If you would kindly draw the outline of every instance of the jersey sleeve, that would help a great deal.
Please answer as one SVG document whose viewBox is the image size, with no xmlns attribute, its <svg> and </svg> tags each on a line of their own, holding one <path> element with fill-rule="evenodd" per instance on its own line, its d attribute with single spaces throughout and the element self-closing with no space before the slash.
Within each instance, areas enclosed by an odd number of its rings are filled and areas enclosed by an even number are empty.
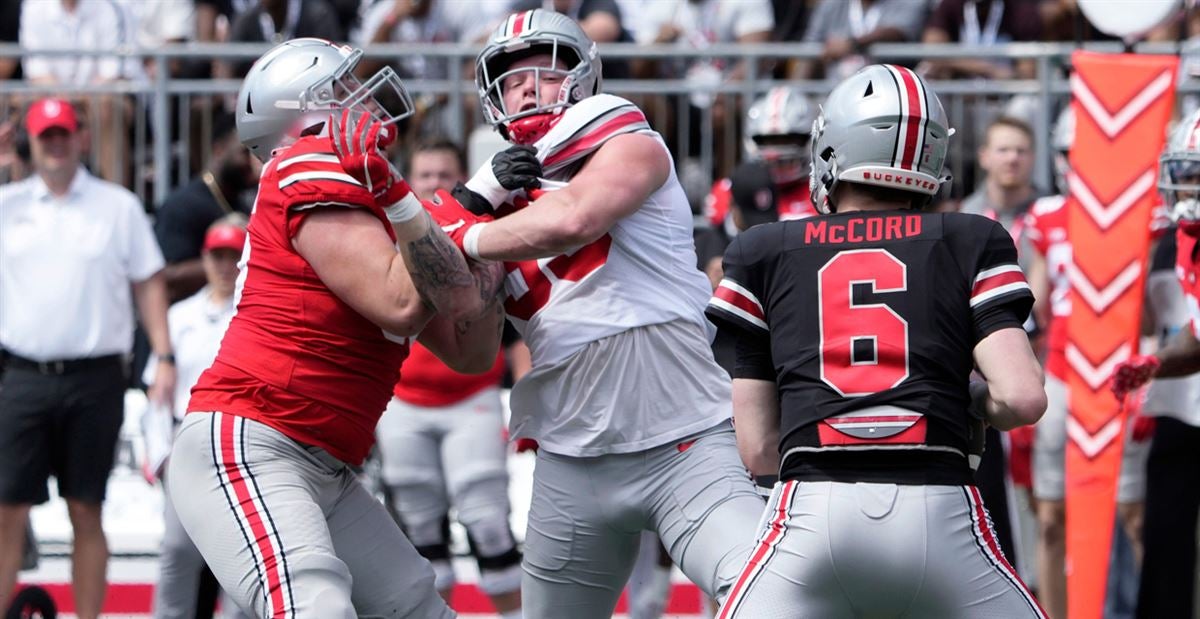
<svg viewBox="0 0 1200 619">
<path fill-rule="evenodd" d="M 287 233 L 290 238 L 297 233 L 305 217 L 315 209 L 327 207 L 362 208 L 369 210 L 374 209 L 374 198 L 361 183 L 344 171 L 335 152 L 314 138 L 299 142 L 281 156 L 273 172 L 276 179 L 283 206 L 287 214 Z"/>
<path fill-rule="evenodd" d="M 762 242 L 763 232 L 772 226 L 765 226 L 741 233 L 727 248 L 723 260 L 723 277 L 709 301 L 706 310 L 708 318 L 720 327 L 731 327 L 741 332 L 761 336 L 770 332 L 763 302 L 765 297 L 766 261 L 762 250 L 771 244 Z"/>
<path fill-rule="evenodd" d="M 1019 329 L 1029 316 L 1033 303 L 1033 293 L 1017 260 L 1017 251 L 1011 236 L 999 223 L 978 217 L 972 222 L 974 242 L 976 254 L 970 274 L 970 305 L 978 341 L 1000 328 L 1015 327 Z"/>
</svg>

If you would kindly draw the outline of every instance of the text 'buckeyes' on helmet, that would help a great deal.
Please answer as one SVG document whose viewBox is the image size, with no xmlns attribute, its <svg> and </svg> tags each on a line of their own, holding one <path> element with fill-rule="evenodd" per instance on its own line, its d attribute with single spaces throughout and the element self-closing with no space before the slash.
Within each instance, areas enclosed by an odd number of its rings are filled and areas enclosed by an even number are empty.
<svg viewBox="0 0 1200 619">
<path fill-rule="evenodd" d="M 254 63 L 244 79 L 237 101 L 236 122 L 239 139 L 259 160 L 268 160 L 272 151 L 293 141 L 306 129 L 328 119 L 330 111 L 348 109 L 360 111 L 390 125 L 412 114 L 414 109 L 411 99 L 399 77 L 390 67 L 385 67 L 363 82 L 352 74 L 363 55 L 362 50 L 338 45 L 318 38 L 300 38 L 287 41 L 271 49 Z"/>
<path fill-rule="evenodd" d="M 809 143 L 817 109 L 798 89 L 780 86 L 773 88 L 754 102 L 747 112 L 745 132 L 745 149 L 749 157 L 763 162 L 770 171 L 773 183 L 784 185 L 807 176 L 810 151 Z"/>
<path fill-rule="evenodd" d="M 511 14 L 491 35 L 476 60 L 476 84 L 479 90 L 484 116 L 506 139 L 519 144 L 532 144 L 553 126 L 561 112 L 580 100 L 599 93 L 601 85 L 601 62 L 595 45 L 574 20 L 563 14 L 541 9 Z M 509 106 L 504 100 L 504 89 L 522 86 L 532 85 L 532 101 L 526 98 Z M 548 61 L 513 69 L 512 65 L 524 59 L 545 54 Z M 560 88 L 556 97 L 543 97 L 543 88 Z"/>
<path fill-rule="evenodd" d="M 1170 135 L 1160 159 L 1160 169 L 1158 187 L 1170 212 L 1170 217 L 1191 234 L 1200 233 L 1200 110 L 1197 110 L 1179 122 Z"/>
<path fill-rule="evenodd" d="M 947 127 L 947 120 L 941 102 L 917 74 L 907 68 L 891 65 L 871 65 L 863 68 L 837 85 L 822 105 L 812 133 L 810 192 L 814 206 L 822 213 L 835 212 L 836 206 L 829 201 L 839 182 L 851 182 L 883 187 L 913 193 L 918 206 L 927 204 L 949 178 L 942 173 L 952 130 Z"/>
</svg>

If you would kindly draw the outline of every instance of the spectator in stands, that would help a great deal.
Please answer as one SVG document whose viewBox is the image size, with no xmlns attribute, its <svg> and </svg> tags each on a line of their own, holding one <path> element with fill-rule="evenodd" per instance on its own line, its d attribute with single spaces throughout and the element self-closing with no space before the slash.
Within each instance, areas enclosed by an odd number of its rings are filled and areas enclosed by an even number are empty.
<svg viewBox="0 0 1200 619">
<path fill-rule="evenodd" d="M 541 8 L 565 14 L 577 21 L 591 40 L 599 44 L 627 40 L 632 42 L 632 37 L 626 35 L 622 25 L 621 10 L 616 0 L 514 0 L 511 10 L 517 12 Z M 605 66 L 605 75 L 609 74 Z"/>
<path fill-rule="evenodd" d="M 155 231 L 168 267 L 163 271 L 171 300 L 178 300 L 193 295 L 204 283 L 206 278 L 201 258 L 201 251 L 207 230 L 212 223 L 231 213 L 250 214 L 252 205 L 244 198 L 256 186 L 260 164 L 238 140 L 233 114 L 220 114 L 214 120 L 211 157 L 204 171 L 197 177 L 168 196 L 157 211 Z"/>
<path fill-rule="evenodd" d="M 961 212 L 985 215 L 998 221 L 1017 238 L 1020 234 L 1020 224 L 1022 216 L 1034 200 L 1047 194 L 1033 185 L 1032 172 L 1035 159 L 1033 130 L 1026 122 L 1009 117 L 999 117 L 988 124 L 984 132 L 983 143 L 978 150 L 978 163 L 985 176 L 974 192 L 962 201 Z"/>
<path fill-rule="evenodd" d="M 347 32 L 343 29 L 336 12 L 327 0 L 260 0 L 257 4 L 236 16 L 230 28 L 229 42 L 277 43 L 294 38 L 315 37 L 337 42 L 346 42 Z M 253 63 L 252 58 L 234 64 L 234 77 L 243 77 Z"/>
<path fill-rule="evenodd" d="M 147 2 L 143 0 L 119 0 L 132 18 L 134 39 L 136 46 L 143 50 L 153 50 L 163 45 L 184 42 L 193 38 L 195 7 L 193 0 L 158 0 L 154 2 Z M 168 75 L 177 76 L 181 74 L 183 64 L 182 59 L 172 59 L 170 63 Z M 153 59 L 147 58 L 144 62 L 145 70 L 151 78 L 156 74 L 157 68 Z"/>
<path fill-rule="evenodd" d="M 365 11 L 358 45 L 363 47 L 383 43 L 437 43 L 481 41 L 506 14 L 507 1 L 483 0 L 379 0 Z M 427 127 L 427 132 L 435 134 L 441 133 L 449 123 L 449 114 L 461 114 L 462 110 L 452 110 L 440 104 L 445 102 L 445 97 L 426 93 L 415 99 L 417 115 L 406 124 L 414 128 Z M 403 78 L 440 80 L 449 78 L 449 59 L 416 55 L 398 58 L 392 65 Z M 364 58 L 355 69 L 356 75 L 364 79 L 376 72 L 386 63 L 380 59 Z M 467 69 L 468 76 L 473 69 Z"/>
<path fill-rule="evenodd" d="M 770 39 L 774 26 L 774 13 L 769 0 L 658 0 L 647 4 L 641 17 L 646 23 L 638 32 L 638 42 L 644 44 L 671 44 L 694 50 L 705 50 L 714 44 L 737 43 L 762 43 Z M 635 63 L 635 73 L 644 77 L 660 75 L 675 77 L 686 76 L 693 86 L 690 102 L 688 150 L 677 155 L 691 157 L 699 155 L 702 138 L 700 133 L 703 111 L 711 108 L 716 153 L 726 153 L 736 149 L 725 148 L 726 121 L 736 122 L 738 111 L 727 105 L 724 97 L 714 96 L 712 89 L 728 81 L 737 81 L 744 78 L 748 67 L 743 63 L 730 63 L 726 58 L 694 58 L 692 60 L 661 67 L 649 62 Z M 723 174 L 733 167 L 733 160 L 717 164 Z"/>
<path fill-rule="evenodd" d="M 61 47 L 68 43 L 89 51 L 107 51 L 134 44 L 134 30 L 131 17 L 119 4 L 105 0 L 49 0 L 35 4 L 26 2 L 20 16 L 20 45 L 31 50 Z M 91 86 L 139 77 L 140 68 L 135 60 L 122 59 L 116 56 L 65 55 L 49 56 L 30 53 L 23 60 L 24 78 L 35 85 L 51 86 L 82 95 Z M 125 185 L 129 183 L 131 167 L 128 130 L 133 111 L 132 102 L 124 97 L 113 95 L 93 98 L 89 102 L 87 116 L 98 139 L 99 153 L 98 162 L 101 176 L 107 180 Z"/>
<path fill-rule="evenodd" d="M 810 19 L 802 40 L 824 44 L 821 60 L 826 78 L 836 81 L 846 78 L 869 62 L 863 53 L 866 47 L 877 42 L 919 41 L 926 20 L 927 8 L 926 3 L 909 0 L 821 0 Z M 817 63 L 803 62 L 797 65 L 797 77 L 806 78 L 817 76 Z"/>
<path fill-rule="evenodd" d="M 143 414 L 160 418 L 141 422 L 148 453 L 156 455 L 145 469 L 148 479 L 162 479 L 166 469 L 166 457 L 174 436 L 174 431 L 187 409 L 191 388 L 216 357 L 223 336 L 234 313 L 234 291 L 239 272 L 238 264 L 246 237 L 246 216 L 240 212 L 222 216 L 204 231 L 201 255 L 204 286 L 189 297 L 172 305 L 168 312 L 170 340 L 176 357 L 178 379 L 171 397 L 175 407 L 150 406 Z M 183 529 L 171 501 L 163 500 L 164 529 L 161 541 L 157 580 L 154 589 L 153 616 L 159 618 L 211 617 L 216 595 L 206 600 L 204 578 L 212 579 L 211 587 L 215 588 L 215 580 L 207 573 L 204 560 Z M 237 606 L 226 597 L 221 613 L 227 619 L 240 616 Z M 154 384 L 158 365 L 152 357 L 144 376 L 146 384 Z"/>
<path fill-rule="evenodd" d="M 0 382 L 0 559 L 0 608 L 7 608 L 21 558 L 26 519 L 32 505 L 48 501 L 47 479 L 55 475 L 59 495 L 65 499 L 74 534 L 71 578 L 77 616 L 94 619 L 101 610 L 106 586 L 107 544 L 101 524 L 101 510 L 122 419 L 126 378 L 125 356 L 131 351 L 135 303 L 158 359 L 157 380 L 148 393 L 153 402 L 167 402 L 176 383 L 167 325 L 167 296 L 161 272 L 163 260 L 142 206 L 130 191 L 92 176 L 79 164 L 82 146 L 75 111 L 65 99 L 42 99 L 32 105 L 26 117 L 36 175 L 0 188 L 0 346 L 5 350 L 5 371 Z"/>
<path fill-rule="evenodd" d="M 520 618 L 521 557 L 509 524 L 507 449 L 499 387 L 505 371 L 504 353 L 499 352 L 491 369 L 480 375 L 463 375 L 451 370 L 427 349 L 415 343 L 403 365 L 393 398 L 377 425 L 377 447 L 382 465 L 382 476 L 395 516 L 419 553 L 433 564 L 438 592 L 449 602 L 455 579 L 449 548 L 449 510 L 453 504 L 457 519 L 466 529 L 471 549 L 479 564 L 481 590 L 488 595 L 503 619 Z M 435 141 L 417 147 L 405 176 L 417 197 L 430 201 L 438 190 L 449 191 L 467 178 L 464 152 L 450 141 Z"/>
<path fill-rule="evenodd" d="M 21 2 L 17 1 L 0 2 L 0 43 L 19 43 L 19 32 L 21 8 Z M 19 57 L 0 57 L 0 80 L 21 79 L 21 63 Z"/>
<path fill-rule="evenodd" d="M 1037 0 L 942 0 L 931 14 L 922 39 L 927 43 L 957 42 L 966 45 L 984 46 L 1017 41 L 1038 41 L 1042 35 L 1041 20 Z M 1006 79 L 1014 77 L 1030 78 L 1035 75 L 1036 63 L 1030 59 L 1013 62 L 1000 59 L 961 58 L 953 60 L 926 61 L 917 68 L 933 78 L 976 77 L 991 79 Z"/>
<path fill-rule="evenodd" d="M 578 22 L 590 39 L 599 44 L 614 42 L 629 43 L 634 42 L 633 35 L 623 27 L 622 13 L 617 0 L 514 0 L 512 11 L 522 11 L 540 8 L 551 10 L 567 15 Z M 625 79 L 630 77 L 630 69 L 626 59 L 609 59 L 604 62 L 604 76 L 609 79 Z"/>
</svg>

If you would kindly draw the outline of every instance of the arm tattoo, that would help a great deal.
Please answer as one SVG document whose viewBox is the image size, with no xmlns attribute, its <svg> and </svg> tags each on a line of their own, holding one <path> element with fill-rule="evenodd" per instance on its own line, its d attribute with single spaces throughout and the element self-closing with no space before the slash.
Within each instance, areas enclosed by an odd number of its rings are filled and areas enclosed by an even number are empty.
<svg viewBox="0 0 1200 619">
<path fill-rule="evenodd" d="M 428 232 L 423 236 L 401 246 L 404 259 L 414 284 L 421 296 L 432 301 L 434 306 L 442 306 L 440 302 L 447 290 L 474 286 L 476 282 L 468 268 L 466 261 L 453 243 L 436 225 L 431 222 Z"/>
<path fill-rule="evenodd" d="M 502 263 L 496 262 L 488 262 L 480 263 L 476 262 L 471 264 L 470 269 L 472 274 L 477 280 L 480 298 L 485 304 L 503 299 L 504 285 L 506 274 Z"/>
</svg>

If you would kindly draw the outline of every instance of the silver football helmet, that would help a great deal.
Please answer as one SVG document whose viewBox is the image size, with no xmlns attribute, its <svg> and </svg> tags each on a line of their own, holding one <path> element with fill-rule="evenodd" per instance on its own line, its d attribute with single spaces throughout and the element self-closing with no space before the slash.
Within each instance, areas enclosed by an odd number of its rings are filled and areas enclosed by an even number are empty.
<svg viewBox="0 0 1200 619">
<path fill-rule="evenodd" d="M 764 162 L 770 171 L 774 184 L 784 184 L 798 180 L 806 176 L 809 159 L 809 142 L 817 109 L 798 89 L 780 86 L 771 89 L 752 104 L 747 113 L 744 139 L 746 152 L 750 158 Z"/>
<path fill-rule="evenodd" d="M 601 62 L 595 45 L 576 22 L 566 15 L 543 9 L 535 9 L 510 15 L 491 35 L 476 61 L 476 81 L 485 117 L 505 138 L 516 143 L 527 144 L 534 142 L 549 129 L 554 117 L 578 101 L 599 93 L 601 85 Z M 504 101 L 503 89 L 507 81 L 524 73 L 534 80 L 536 104 L 518 109 L 508 109 Z M 555 100 L 549 103 L 542 103 L 541 91 L 545 76 L 557 76 L 561 81 L 561 88 Z M 550 66 L 509 69 L 514 62 L 537 54 L 549 54 Z"/>
<path fill-rule="evenodd" d="M 272 151 L 293 141 L 306 129 L 327 120 L 331 110 L 358 110 L 390 125 L 412 114 L 414 109 L 411 99 L 397 74 L 389 67 L 380 70 L 364 83 L 354 76 L 353 71 L 363 55 L 362 50 L 338 45 L 318 38 L 300 38 L 287 41 L 271 49 L 254 63 L 244 79 L 237 99 L 236 122 L 239 139 L 260 160 L 267 161 Z"/>
<path fill-rule="evenodd" d="M 1060 193 L 1066 195 L 1068 191 L 1067 178 L 1071 171 L 1068 155 L 1075 136 L 1075 115 L 1072 108 L 1069 104 L 1058 115 L 1052 129 L 1051 136 L 1051 145 L 1054 153 L 1053 160 L 1055 175 L 1055 185 Z"/>
<path fill-rule="evenodd" d="M 1160 169 L 1158 187 L 1169 210 L 1171 219 L 1186 228 L 1200 228 L 1200 110 L 1197 110 L 1179 122 L 1171 133 L 1160 159 Z"/>
<path fill-rule="evenodd" d="M 947 127 L 947 120 L 941 102 L 917 74 L 907 68 L 891 65 L 871 65 L 861 69 L 835 87 L 822 106 L 812 132 L 810 192 L 814 206 L 822 213 L 834 212 L 837 208 L 829 200 L 839 182 L 862 183 L 910 192 L 927 203 L 950 177 L 941 175 L 952 130 Z"/>
</svg>

